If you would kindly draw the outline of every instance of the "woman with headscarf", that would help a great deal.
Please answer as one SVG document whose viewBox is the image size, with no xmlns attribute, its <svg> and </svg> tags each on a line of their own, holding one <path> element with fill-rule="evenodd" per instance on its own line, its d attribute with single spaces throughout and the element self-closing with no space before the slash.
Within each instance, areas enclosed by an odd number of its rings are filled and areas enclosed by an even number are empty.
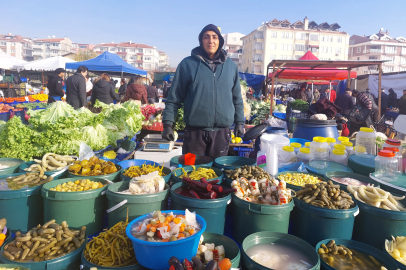
<svg viewBox="0 0 406 270">
<path fill-rule="evenodd" d="M 395 107 L 397 107 L 397 95 L 391 87 L 388 91 L 389 92 L 388 103 L 388 108 Z"/>
<path fill-rule="evenodd" d="M 142 83 L 142 77 L 137 75 L 138 76 L 132 76 L 127 87 L 126 93 L 123 101 L 134 100 L 139 101 L 140 104 L 146 104 L 148 103 L 147 98 L 147 91 L 145 87 Z"/>
<path fill-rule="evenodd" d="M 100 78 L 93 86 L 92 92 L 91 95 L 91 102 L 93 106 L 96 100 L 96 99 L 103 103 L 108 104 L 114 103 L 114 99 L 116 101 L 120 101 L 120 98 L 118 94 L 116 94 L 114 87 L 110 84 L 110 80 L 109 76 L 105 73 L 103 73 Z"/>
<path fill-rule="evenodd" d="M 320 97 L 320 93 L 319 93 L 318 89 L 314 89 L 313 98 L 314 96 L 313 100 L 313 104 L 314 103 L 318 101 Z"/>
</svg>

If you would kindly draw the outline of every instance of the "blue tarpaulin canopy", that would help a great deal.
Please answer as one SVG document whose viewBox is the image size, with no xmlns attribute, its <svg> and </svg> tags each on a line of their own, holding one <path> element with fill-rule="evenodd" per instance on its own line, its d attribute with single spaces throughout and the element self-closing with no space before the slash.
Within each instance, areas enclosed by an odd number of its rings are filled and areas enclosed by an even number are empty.
<svg viewBox="0 0 406 270">
<path fill-rule="evenodd" d="M 163 80 L 168 82 L 173 80 L 174 76 L 174 75 L 169 74 L 163 78 Z"/>
<path fill-rule="evenodd" d="M 134 67 L 126 62 L 119 56 L 115 54 L 105 51 L 100 55 L 96 57 L 82 62 L 66 63 L 65 68 L 68 69 L 76 69 L 82 65 L 87 67 L 89 71 L 94 72 L 104 72 L 108 73 L 112 75 L 116 75 L 121 76 L 121 74 L 126 75 L 147 75 L 147 71 L 142 70 Z"/>
<path fill-rule="evenodd" d="M 239 76 L 242 80 L 246 81 L 248 86 L 253 88 L 255 90 L 255 94 L 258 94 L 262 88 L 263 82 L 264 81 L 266 77 L 263 75 L 258 75 L 249 73 L 245 73 L 239 72 Z"/>
</svg>

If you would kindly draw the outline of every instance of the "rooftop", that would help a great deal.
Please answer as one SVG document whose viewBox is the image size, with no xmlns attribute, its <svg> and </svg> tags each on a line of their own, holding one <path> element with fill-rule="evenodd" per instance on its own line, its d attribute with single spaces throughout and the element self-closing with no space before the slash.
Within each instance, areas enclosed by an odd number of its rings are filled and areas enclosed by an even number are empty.
<svg viewBox="0 0 406 270">
<path fill-rule="evenodd" d="M 305 18 L 302 22 L 302 20 L 295 21 L 297 22 L 292 23 L 286 19 L 282 20 L 274 19 L 264 24 L 269 28 L 277 28 L 298 29 L 304 29 L 305 25 L 305 21 L 307 20 L 308 24 L 308 29 L 306 30 L 311 30 L 332 31 L 338 31 L 341 27 L 339 24 L 335 23 L 330 24 L 326 22 L 320 23 L 322 24 L 317 24 L 316 22 L 312 21 L 309 22 L 309 20 L 306 16 Z"/>
<path fill-rule="evenodd" d="M 370 41 L 388 42 L 397 43 L 404 43 L 406 42 L 406 38 L 402 37 L 403 36 L 395 38 L 391 37 L 388 30 L 384 32 L 382 27 L 379 32 L 375 34 L 367 36 L 363 35 L 365 36 L 354 35 L 350 37 L 350 45 L 362 43 Z"/>
<path fill-rule="evenodd" d="M 33 41 L 35 42 L 59 42 L 65 39 L 66 38 L 49 38 L 47 39 L 37 39 Z"/>
</svg>

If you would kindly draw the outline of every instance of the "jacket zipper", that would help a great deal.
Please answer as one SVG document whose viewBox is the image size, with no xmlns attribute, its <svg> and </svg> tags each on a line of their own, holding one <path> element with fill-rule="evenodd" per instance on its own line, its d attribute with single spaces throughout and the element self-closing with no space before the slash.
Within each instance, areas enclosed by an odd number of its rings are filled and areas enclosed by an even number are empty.
<svg viewBox="0 0 406 270">
<path fill-rule="evenodd" d="M 213 74 L 213 97 L 214 113 L 214 121 L 212 129 L 212 131 L 214 131 L 214 127 L 216 123 L 216 115 L 217 109 L 216 104 L 216 100 L 215 95 L 216 97 L 215 88 L 215 71 Z"/>
</svg>

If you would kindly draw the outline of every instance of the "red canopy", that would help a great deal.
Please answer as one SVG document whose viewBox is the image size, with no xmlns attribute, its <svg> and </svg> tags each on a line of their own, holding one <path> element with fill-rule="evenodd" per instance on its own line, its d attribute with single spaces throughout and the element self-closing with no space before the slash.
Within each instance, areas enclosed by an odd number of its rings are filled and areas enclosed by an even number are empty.
<svg viewBox="0 0 406 270">
<path fill-rule="evenodd" d="M 348 71 L 340 69 L 316 69 L 318 68 L 313 69 L 302 67 L 294 67 L 290 68 L 280 69 L 268 75 L 270 79 L 272 76 L 276 76 L 278 79 L 293 80 L 306 80 L 310 81 L 315 80 L 341 80 L 348 79 Z M 309 51 L 299 59 L 304 61 L 309 60 L 319 60 L 314 54 Z M 351 78 L 356 78 L 358 74 L 354 71 L 352 71 L 350 77 Z"/>
</svg>

